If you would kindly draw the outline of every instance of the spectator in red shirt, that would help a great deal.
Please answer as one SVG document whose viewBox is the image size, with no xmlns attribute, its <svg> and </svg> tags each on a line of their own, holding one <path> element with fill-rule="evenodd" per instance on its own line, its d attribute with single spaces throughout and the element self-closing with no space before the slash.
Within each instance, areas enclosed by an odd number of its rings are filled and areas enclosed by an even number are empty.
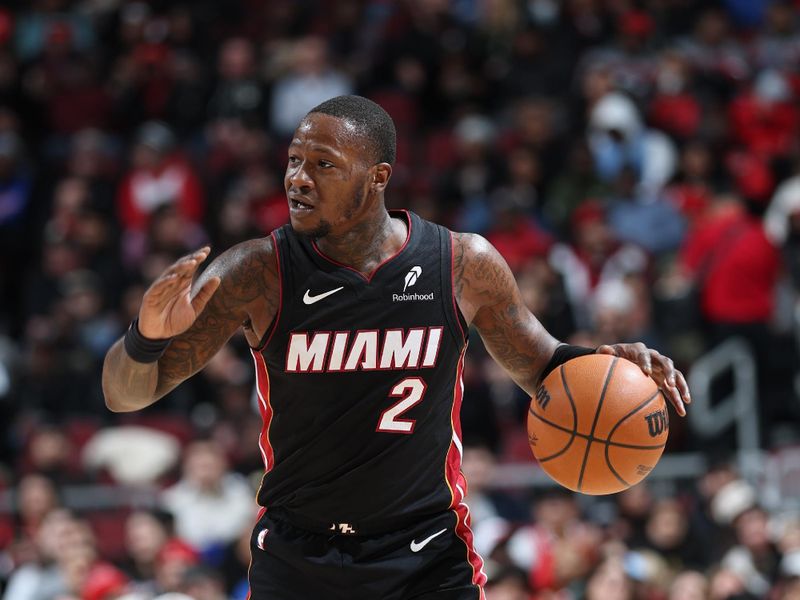
<svg viewBox="0 0 800 600">
<path fill-rule="evenodd" d="M 700 127 L 702 116 L 702 108 L 698 98 L 691 88 L 691 70 L 688 60 L 676 49 L 665 51 L 661 57 L 657 68 L 656 81 L 656 93 L 649 106 L 650 121 L 655 127 L 668 133 L 675 138 L 685 140 L 697 134 Z"/>
<path fill-rule="evenodd" d="M 784 356 L 790 353 L 778 349 L 782 346 L 770 328 L 773 320 L 775 290 L 781 271 L 780 252 L 768 239 L 761 219 L 750 213 L 744 203 L 734 195 L 717 198 L 706 219 L 690 232 L 680 253 L 680 264 L 685 271 L 696 277 L 701 273 L 700 307 L 706 323 L 710 342 L 715 345 L 734 337 L 742 339 L 751 347 L 756 365 L 759 405 L 759 423 L 766 442 L 776 422 L 786 418 L 791 396 L 791 365 L 785 365 Z M 776 349 L 781 358 L 776 361 Z"/>
<path fill-rule="evenodd" d="M 537 208 L 538 200 L 537 188 L 541 177 L 541 168 L 537 155 L 531 148 L 519 147 L 510 152 L 508 168 L 509 172 L 507 185 L 499 187 L 491 194 L 490 203 L 492 210 L 492 223 L 486 234 L 487 239 L 498 249 L 514 271 L 518 271 L 531 257 L 544 256 L 552 245 L 553 239 L 537 222 L 532 215 Z"/>
<path fill-rule="evenodd" d="M 764 158 L 785 157 L 791 152 L 795 144 L 800 127 L 800 112 L 793 97 L 791 88 L 785 76 L 778 71 L 764 70 L 757 76 L 751 89 L 735 98 L 731 104 L 728 113 L 731 132 L 735 140 L 741 143 L 754 153 Z"/>
<path fill-rule="evenodd" d="M 120 220 L 125 231 L 141 231 L 146 228 L 153 213 L 163 205 L 175 205 L 181 215 L 192 222 L 199 223 L 204 215 L 205 203 L 201 182 L 188 162 L 175 151 L 175 138 L 167 126 L 158 122 L 148 122 L 141 127 L 132 154 L 132 166 L 118 188 L 117 207 Z"/>
<path fill-rule="evenodd" d="M 681 251 L 680 262 L 685 271 L 690 274 L 697 274 L 710 255 L 711 264 L 705 267 L 705 282 L 701 296 L 702 310 L 705 317 L 711 324 L 723 326 L 756 325 L 766 325 L 772 317 L 774 287 L 778 279 L 780 259 L 778 251 L 767 238 L 761 220 L 749 215 L 741 201 L 736 196 L 728 195 L 717 198 L 706 220 L 698 225 L 687 237 Z"/>
<path fill-rule="evenodd" d="M 495 225 L 486 233 L 486 237 L 495 247 L 505 259 L 513 271 L 518 271 L 532 258 L 545 256 L 553 242 L 552 237 L 546 232 L 523 210 L 514 204 L 511 198 L 506 206 L 495 210 Z"/>
</svg>

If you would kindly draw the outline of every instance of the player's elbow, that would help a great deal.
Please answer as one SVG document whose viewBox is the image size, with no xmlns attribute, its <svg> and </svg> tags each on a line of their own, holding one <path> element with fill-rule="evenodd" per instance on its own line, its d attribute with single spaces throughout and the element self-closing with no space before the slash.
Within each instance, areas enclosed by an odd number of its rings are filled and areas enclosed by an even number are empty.
<svg viewBox="0 0 800 600">
<path fill-rule="evenodd" d="M 157 386 L 157 368 L 155 364 L 141 364 L 133 361 L 125 354 L 120 341 L 109 350 L 104 361 L 101 379 L 102 390 L 106 407 L 114 413 L 135 411 L 151 404 L 157 399 L 155 395 Z"/>
<path fill-rule="evenodd" d="M 111 377 L 104 373 L 102 380 L 102 387 L 105 405 L 109 411 L 116 413 L 130 412 L 138 410 L 153 403 L 155 399 L 151 397 L 144 397 L 140 398 L 131 390 L 125 390 L 120 388 Z"/>
<path fill-rule="evenodd" d="M 115 396 L 105 393 L 105 405 L 111 412 L 118 413 L 134 412 L 148 406 L 154 402 L 154 399 L 145 399 L 139 400 Z"/>
<path fill-rule="evenodd" d="M 130 412 L 125 409 L 123 405 L 118 404 L 114 401 L 108 397 L 106 397 L 105 402 L 106 408 L 111 412 L 115 413 Z"/>
<path fill-rule="evenodd" d="M 109 388 L 104 381 L 103 387 L 103 391 L 106 408 L 110 411 L 115 413 L 130 412 L 137 409 L 133 407 L 128 403 L 119 395 L 115 393 Z"/>
</svg>

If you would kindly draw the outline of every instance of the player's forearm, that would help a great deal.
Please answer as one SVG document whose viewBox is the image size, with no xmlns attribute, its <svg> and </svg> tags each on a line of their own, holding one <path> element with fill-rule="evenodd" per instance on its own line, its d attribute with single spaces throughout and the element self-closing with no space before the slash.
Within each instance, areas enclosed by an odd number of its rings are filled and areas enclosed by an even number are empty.
<svg viewBox="0 0 800 600">
<path fill-rule="evenodd" d="M 126 352 L 122 338 L 112 346 L 108 352 L 104 362 L 102 376 L 102 384 L 106 405 L 112 412 L 128 412 L 138 410 L 151 404 L 157 399 L 156 392 L 158 381 L 158 362 L 144 363 L 134 361 Z"/>
</svg>

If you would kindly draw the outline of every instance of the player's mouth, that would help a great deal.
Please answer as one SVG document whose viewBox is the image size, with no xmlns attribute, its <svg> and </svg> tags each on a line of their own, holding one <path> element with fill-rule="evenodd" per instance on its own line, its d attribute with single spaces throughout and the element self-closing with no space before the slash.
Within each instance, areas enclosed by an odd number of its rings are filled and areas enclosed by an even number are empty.
<svg viewBox="0 0 800 600">
<path fill-rule="evenodd" d="M 313 210 L 314 206 L 302 200 L 299 200 L 295 198 L 289 198 L 290 209 L 293 211 L 304 212 Z"/>
</svg>

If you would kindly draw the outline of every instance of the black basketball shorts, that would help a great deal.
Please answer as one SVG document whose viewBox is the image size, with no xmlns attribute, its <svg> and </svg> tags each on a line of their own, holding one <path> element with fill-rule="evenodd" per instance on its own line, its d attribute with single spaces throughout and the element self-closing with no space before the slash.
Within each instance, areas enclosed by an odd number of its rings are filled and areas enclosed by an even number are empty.
<svg viewBox="0 0 800 600">
<path fill-rule="evenodd" d="M 260 518 L 251 537 L 250 599 L 258 600 L 483 600 L 481 561 L 456 531 L 457 517 L 455 512 L 449 511 L 401 530 L 376 536 L 313 533 L 296 527 L 285 520 L 267 512 Z"/>
</svg>

